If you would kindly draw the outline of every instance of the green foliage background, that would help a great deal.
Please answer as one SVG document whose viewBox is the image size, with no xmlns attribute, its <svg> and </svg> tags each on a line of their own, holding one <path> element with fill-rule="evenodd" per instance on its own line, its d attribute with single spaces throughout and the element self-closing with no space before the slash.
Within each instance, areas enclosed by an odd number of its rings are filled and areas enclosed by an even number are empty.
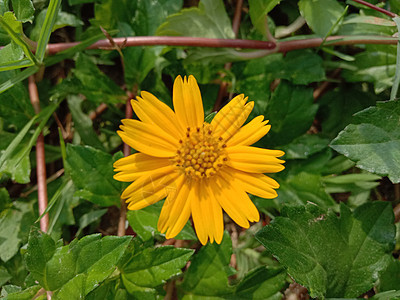
<svg viewBox="0 0 400 300">
<path fill-rule="evenodd" d="M 0 0 L 0 131 L 0 299 L 46 299 L 46 291 L 52 291 L 52 299 L 243 299 L 285 299 L 296 291 L 293 281 L 307 288 L 303 292 L 313 298 L 343 298 L 400 299 L 400 242 L 393 208 L 400 204 L 400 103 L 397 99 L 400 69 L 397 45 L 389 45 L 384 42 L 398 36 L 399 18 L 393 18 L 353 1 L 323 0 L 244 0 L 238 38 L 264 41 L 276 37 L 278 43 L 292 40 L 295 44 L 313 38 L 324 38 L 323 45 L 285 52 L 226 48 L 143 46 L 85 50 L 90 45 L 108 35 L 114 37 L 169 35 L 229 39 L 235 38 L 232 23 L 236 1 L 208 0 L 192 1 L 168 0 Z M 262 220 L 244 231 L 226 218 L 222 245 L 211 244 L 201 247 L 190 224 L 186 225 L 172 246 L 156 228 L 162 202 L 139 211 L 127 212 L 128 231 L 126 236 L 116 237 L 121 192 L 125 185 L 114 180 L 112 163 L 122 156 L 122 144 L 116 132 L 124 115 L 124 105 L 130 94 L 147 90 L 170 106 L 172 82 L 176 76 L 193 74 L 199 82 L 207 115 L 212 113 L 221 82 L 227 84 L 227 92 L 222 99 L 225 104 L 234 94 L 243 93 L 256 103 L 251 117 L 263 114 L 273 128 L 256 146 L 285 150 L 286 169 L 273 177 L 281 184 L 276 200 L 268 200 L 251 197 L 262 214 Z M 47 234 L 39 231 L 35 168 L 35 144 L 41 130 L 45 134 L 49 203 L 49 228 Z M 36 115 L 30 102 L 27 78 L 35 73 L 40 98 L 41 112 Z M 49 56 L 46 49 L 51 43 L 82 42 L 73 47 Z M 398 14 L 400 7 L 398 0 L 368 2 Z M 339 35 L 349 45 L 333 46 L 328 38 Z M 93 113 L 99 106 L 107 109 L 93 117 Z M 230 68 L 225 68 L 225 62 L 234 62 Z"/>
</svg>

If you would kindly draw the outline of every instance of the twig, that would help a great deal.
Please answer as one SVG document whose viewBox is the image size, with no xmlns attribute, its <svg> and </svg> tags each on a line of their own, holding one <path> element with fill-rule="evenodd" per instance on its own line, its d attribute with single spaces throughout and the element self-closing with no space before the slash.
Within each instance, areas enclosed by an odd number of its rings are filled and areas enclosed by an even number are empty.
<svg viewBox="0 0 400 300">
<path fill-rule="evenodd" d="M 89 117 L 92 121 L 94 120 L 108 108 L 107 104 L 103 103 L 101 103 L 95 110 L 95 111 L 90 112 Z"/>
<path fill-rule="evenodd" d="M 232 28 L 235 35 L 236 38 L 237 36 L 239 31 L 241 18 L 241 13 L 243 4 L 243 0 L 237 0 L 232 24 Z M 220 85 L 220 86 L 215 104 L 214 103 L 213 111 L 216 111 L 220 109 L 222 101 L 222 99 L 226 94 L 228 83 L 224 81 L 222 81 Z M 232 65 L 232 63 L 230 62 L 225 64 L 224 69 L 226 70 L 230 70 Z M 221 74 L 221 79 L 225 78 L 225 74 Z"/>
<path fill-rule="evenodd" d="M 331 84 L 331 82 L 329 81 L 324 81 L 319 87 L 314 90 L 313 95 L 314 101 L 315 101 L 323 95 L 327 90 Z M 331 78 L 336 78 L 340 73 L 341 69 L 339 68 L 335 70 L 334 70 L 333 74 L 332 72 Z"/>
<path fill-rule="evenodd" d="M 394 207 L 393 211 L 394 211 L 395 218 L 395 222 L 399 222 L 400 220 L 400 204 L 398 204 Z"/>
<path fill-rule="evenodd" d="M 44 137 L 41 132 L 37 139 L 36 146 L 36 157 L 37 165 L 36 167 L 37 175 L 38 197 L 39 215 L 42 215 L 45 210 L 46 210 L 48 201 L 47 194 L 46 173 L 45 156 L 44 141 Z M 40 111 L 40 105 L 37 87 L 36 85 L 34 76 L 29 76 L 29 92 L 31 103 L 37 115 Z M 49 218 L 47 213 L 40 221 L 40 227 L 43 232 L 46 232 L 48 228 Z"/>
<path fill-rule="evenodd" d="M 384 14 L 385 14 L 390 17 L 393 18 L 397 16 L 396 14 L 382 8 L 376 6 L 370 3 L 363 0 L 353 0 L 353 1 L 366 6 Z"/>
</svg>

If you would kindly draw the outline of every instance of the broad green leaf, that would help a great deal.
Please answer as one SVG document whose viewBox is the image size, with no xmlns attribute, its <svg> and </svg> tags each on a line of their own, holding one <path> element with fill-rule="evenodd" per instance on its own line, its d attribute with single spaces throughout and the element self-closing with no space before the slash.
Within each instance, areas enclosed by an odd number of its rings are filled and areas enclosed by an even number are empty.
<svg viewBox="0 0 400 300">
<path fill-rule="evenodd" d="M 68 245 L 56 248 L 56 245 L 49 235 L 36 231 L 31 231 L 26 256 L 27 265 L 33 276 L 40 284 L 48 290 L 54 291 L 54 297 L 57 299 L 69 299 L 79 297 L 83 297 L 95 288 L 115 271 L 117 264 L 126 250 L 132 238 L 128 236 L 121 237 L 113 236 L 108 236 L 101 238 L 100 234 L 90 235 L 79 240 L 75 240 Z"/>
<path fill-rule="evenodd" d="M 400 291 L 400 260 L 398 259 L 392 258 L 387 268 L 381 275 L 379 279 L 378 291 L 381 292 L 395 290 Z"/>
<path fill-rule="evenodd" d="M 206 296 L 222 296 L 232 292 L 232 288 L 228 284 L 228 276 L 232 275 L 229 265 L 232 252 L 232 244 L 229 235 L 225 232 L 221 244 L 214 243 L 210 243 L 200 249 L 198 253 L 194 256 L 188 269 L 184 275 L 184 279 L 180 287 L 185 293 L 185 299 L 193 299 L 189 297 Z"/>
<path fill-rule="evenodd" d="M 163 202 L 159 202 L 140 210 L 130 211 L 127 212 L 127 218 L 131 227 L 134 231 L 143 241 L 147 241 L 153 237 L 155 233 L 161 234 L 157 229 L 157 224 L 159 216 L 160 215 Z M 192 227 L 188 223 L 184 227 L 180 233 L 176 237 L 176 239 L 197 240 L 197 238 Z"/>
<path fill-rule="evenodd" d="M 282 212 L 281 217 L 275 218 L 273 222 L 257 233 L 256 237 L 287 269 L 288 273 L 300 284 L 305 286 L 313 297 L 349 298 L 358 296 L 372 288 L 379 275 L 386 267 L 390 259 L 394 244 L 395 228 L 393 223 L 394 219 L 392 207 L 389 203 L 379 202 L 372 202 L 359 207 L 352 213 L 345 205 L 341 205 L 340 218 L 333 213 L 312 205 L 293 207 L 286 207 Z"/>
<path fill-rule="evenodd" d="M 267 103 L 264 115 L 271 125 L 271 130 L 263 140 L 269 147 L 273 146 L 284 145 L 289 143 L 296 138 L 304 134 L 310 127 L 314 119 L 318 106 L 313 103 L 312 89 L 300 86 L 295 86 L 287 82 L 282 81 L 273 94 Z"/>
<path fill-rule="evenodd" d="M 49 291 L 49 287 L 47 283 L 47 279 L 48 275 L 47 273 L 46 266 L 53 256 L 56 250 L 56 245 L 52 238 L 48 235 L 41 232 L 38 228 L 32 227 L 29 237 L 27 251 L 25 257 L 25 261 L 28 269 L 31 273 L 34 279 L 38 281 L 42 287 Z M 55 278 L 49 279 L 54 280 Z"/>
<path fill-rule="evenodd" d="M 366 46 L 366 51 L 360 53 L 355 55 L 355 61 L 349 64 L 350 67 L 343 70 L 342 74 L 345 80 L 349 82 L 369 82 L 374 84 L 375 93 L 380 93 L 393 85 L 396 66 L 396 47 L 391 45 L 379 45 L 375 46 Z"/>
<path fill-rule="evenodd" d="M 252 23 L 257 30 L 265 36 L 266 34 L 266 19 L 267 15 L 276 5 L 280 3 L 280 0 L 249 0 L 249 13 Z"/>
<path fill-rule="evenodd" d="M 325 37 L 341 16 L 343 12 L 344 8 L 340 5 L 338 1 L 334 0 L 300 0 L 298 3 L 301 15 L 304 17 L 309 27 L 318 35 L 322 37 Z"/>
<path fill-rule="evenodd" d="M 331 196 L 327 192 L 325 189 L 325 186 L 322 180 L 322 176 L 318 174 L 306 172 L 302 172 L 291 176 L 284 181 L 280 181 L 281 186 L 278 191 L 278 196 L 276 200 L 282 204 L 306 204 L 307 202 L 311 202 L 321 207 L 328 208 L 333 208 L 337 206 L 337 205 Z"/>
<path fill-rule="evenodd" d="M 387 175 L 393 183 L 400 183 L 400 133 L 399 129 L 400 115 L 400 101 L 389 101 L 387 102 L 378 102 L 376 106 L 368 108 L 358 113 L 354 116 L 353 123 L 347 126 L 331 143 L 331 147 L 335 150 L 356 162 L 357 167 L 381 175 Z"/>
<path fill-rule="evenodd" d="M 67 12 L 59 11 L 55 22 L 51 30 L 51 32 L 53 32 L 58 29 L 62 28 L 66 26 L 76 27 L 84 25 L 83 24 L 83 22 L 76 16 Z M 38 15 L 35 19 L 35 25 L 32 30 L 30 34 L 30 38 L 33 40 L 37 41 L 40 37 L 41 29 L 45 21 L 46 16 L 47 12 L 47 9 L 43 9 Z"/>
<path fill-rule="evenodd" d="M 321 137 L 319 135 L 315 135 L 305 134 L 295 139 L 289 144 L 280 149 L 285 152 L 285 159 L 305 159 L 314 154 L 326 148 L 329 144 L 329 140 Z"/>
<path fill-rule="evenodd" d="M 50 0 L 48 9 L 47 10 L 45 19 L 41 28 L 41 29 L 35 54 L 40 63 L 41 62 L 42 62 L 44 58 L 46 49 L 54 24 L 55 24 L 61 3 L 61 0 Z"/>
<path fill-rule="evenodd" d="M 7 270 L 4 266 L 0 266 L 0 286 L 3 286 L 6 282 L 12 278 L 13 277 L 9 274 Z"/>
<path fill-rule="evenodd" d="M 234 38 L 231 22 L 227 14 L 222 0 L 200 0 L 198 8 L 193 8 L 182 9 L 179 13 L 169 16 L 166 21 L 157 30 L 156 34 L 159 35 L 186 36 L 216 38 Z"/>
<path fill-rule="evenodd" d="M 34 297 L 41 288 L 42 287 L 38 285 L 34 285 L 29 287 L 24 290 L 21 289 L 23 288 L 18 287 L 13 289 L 9 289 L 5 286 L 2 288 L 1 299 L 8 300 L 29 300 L 34 299 Z M 41 298 L 36 298 L 39 299 Z"/>
<path fill-rule="evenodd" d="M 81 107 L 83 100 L 80 96 L 76 95 L 70 95 L 67 99 L 68 104 L 74 123 L 74 127 L 79 135 L 83 143 L 87 145 L 104 151 L 105 149 L 103 145 L 100 141 L 97 134 L 94 130 L 92 121 L 87 114 L 83 113 Z"/>
<path fill-rule="evenodd" d="M 78 191 L 74 194 L 99 205 L 104 206 L 119 205 L 120 201 L 121 183 L 113 179 L 114 172 L 112 166 L 114 161 L 113 157 L 109 154 L 91 147 L 89 146 L 84 146 L 68 144 L 67 147 L 67 164 L 65 167 L 70 175 Z"/>
<path fill-rule="evenodd" d="M 32 0 L 12 0 L 12 7 L 18 21 L 26 22 L 27 21 L 31 21 L 33 18 L 35 10 L 33 5 Z"/>
<path fill-rule="evenodd" d="M 18 68 L 18 64 L 21 62 L 27 61 L 27 63 L 31 63 L 32 62 L 28 59 L 24 58 L 24 54 L 23 49 L 19 46 L 13 41 L 11 41 L 11 43 L 5 46 L 3 47 L 5 48 L 0 49 L 0 71 L 4 71 L 12 69 Z"/>
<path fill-rule="evenodd" d="M 11 200 L 8 192 L 6 188 L 5 187 L 1 187 L 0 190 L 0 212 L 4 211 L 4 210 L 10 206 L 11 202 Z"/>
<path fill-rule="evenodd" d="M 30 76 L 36 73 L 39 69 L 39 67 L 35 65 L 27 68 L 22 71 L 17 73 L 16 75 L 5 81 L 0 84 L 0 94 L 12 87 L 16 84 L 26 79 Z"/>
<path fill-rule="evenodd" d="M 235 287 L 235 291 L 232 296 L 226 297 L 229 299 L 254 299 L 277 300 L 282 299 L 282 295 L 281 290 L 285 286 L 286 282 L 286 272 L 281 268 L 267 268 L 263 266 L 248 273 L 239 284 Z"/>
<path fill-rule="evenodd" d="M 328 92 L 321 97 L 318 101 L 320 107 L 317 114 L 319 120 L 321 120 L 322 133 L 326 136 L 332 139 L 351 122 L 353 114 L 375 104 L 376 102 L 376 98 L 373 94 L 364 92 L 353 87 L 351 88 L 339 88 Z"/>
<path fill-rule="evenodd" d="M 1 211 L 0 216 L 0 259 L 5 262 L 9 261 L 14 255 L 16 255 L 21 245 L 22 244 L 26 243 L 28 237 L 29 227 L 35 222 L 35 215 L 32 202 L 19 201 L 13 201 L 12 206 L 11 206 Z M 7 201 L 7 195 L 3 191 L 1 200 Z"/>
<path fill-rule="evenodd" d="M 153 248 L 148 248 L 138 253 L 133 255 L 129 262 L 121 269 L 121 276 L 122 280 L 129 293 L 133 294 L 141 288 L 154 288 L 161 285 L 172 277 L 182 274 L 181 268 L 182 269 L 193 254 L 193 249 L 176 248 L 172 246 L 163 246 L 165 247 Z"/>
<path fill-rule="evenodd" d="M 116 103 L 125 101 L 126 95 L 124 91 L 109 77 L 99 70 L 95 63 L 91 61 L 90 57 L 83 54 L 84 53 L 79 53 L 76 62 L 76 67 L 72 72 L 81 84 L 77 86 L 73 84 L 66 87 L 70 88 L 70 93 L 81 93 L 86 96 L 88 100 L 98 103 L 104 102 L 107 103 Z"/>
<path fill-rule="evenodd" d="M 369 299 L 374 300 L 382 300 L 393 299 L 397 300 L 400 299 L 400 291 L 397 290 L 397 291 L 392 290 L 392 291 L 383 292 L 375 294 L 374 296 Z"/>
</svg>

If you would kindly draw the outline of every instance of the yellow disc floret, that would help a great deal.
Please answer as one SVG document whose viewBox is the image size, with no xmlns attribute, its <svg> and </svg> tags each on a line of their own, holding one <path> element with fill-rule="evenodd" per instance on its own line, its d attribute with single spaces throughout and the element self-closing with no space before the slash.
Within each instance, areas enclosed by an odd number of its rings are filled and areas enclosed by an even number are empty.
<svg viewBox="0 0 400 300">
<path fill-rule="evenodd" d="M 179 140 L 180 146 L 173 160 L 174 164 L 183 171 L 186 176 L 196 179 L 208 178 L 216 174 L 218 170 L 226 164 L 227 156 L 224 148 L 226 147 L 222 138 L 214 136 L 213 127 L 211 124 L 205 122 L 201 128 L 192 128 L 188 127 L 186 133 L 186 138 Z"/>
</svg>

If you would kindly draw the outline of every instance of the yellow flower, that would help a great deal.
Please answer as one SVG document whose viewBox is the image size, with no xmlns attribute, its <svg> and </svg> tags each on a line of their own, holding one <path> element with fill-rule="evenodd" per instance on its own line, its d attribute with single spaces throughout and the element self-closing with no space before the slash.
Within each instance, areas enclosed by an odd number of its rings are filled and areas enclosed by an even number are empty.
<svg viewBox="0 0 400 300">
<path fill-rule="evenodd" d="M 245 228 L 249 228 L 249 222 L 258 222 L 259 214 L 247 193 L 269 199 L 277 197 L 275 189 L 279 187 L 279 183 L 262 173 L 274 173 L 283 170 L 284 161 L 277 158 L 285 154 L 281 151 L 250 147 L 267 133 L 270 127 L 261 115 L 242 127 L 253 108 L 255 102 L 248 102 L 243 94 L 237 96 L 218 112 L 210 123 L 204 122 L 204 113 L 200 91 L 194 76 L 182 79 L 179 75 L 173 85 L 173 103 L 175 112 L 150 93 L 143 91 L 140 97 L 131 101 L 133 109 L 140 120 L 124 119 L 118 133 L 124 142 L 139 152 L 119 160 L 114 165 L 116 173 L 115 179 L 126 182 L 132 182 L 124 191 L 121 197 L 127 201 L 129 210 L 139 210 L 166 197 L 158 222 L 158 230 L 166 234 L 166 238 L 173 238 L 180 232 L 191 215 L 196 233 L 203 246 L 207 241 L 220 243 L 223 236 L 223 210 L 239 225 Z"/>
</svg>

